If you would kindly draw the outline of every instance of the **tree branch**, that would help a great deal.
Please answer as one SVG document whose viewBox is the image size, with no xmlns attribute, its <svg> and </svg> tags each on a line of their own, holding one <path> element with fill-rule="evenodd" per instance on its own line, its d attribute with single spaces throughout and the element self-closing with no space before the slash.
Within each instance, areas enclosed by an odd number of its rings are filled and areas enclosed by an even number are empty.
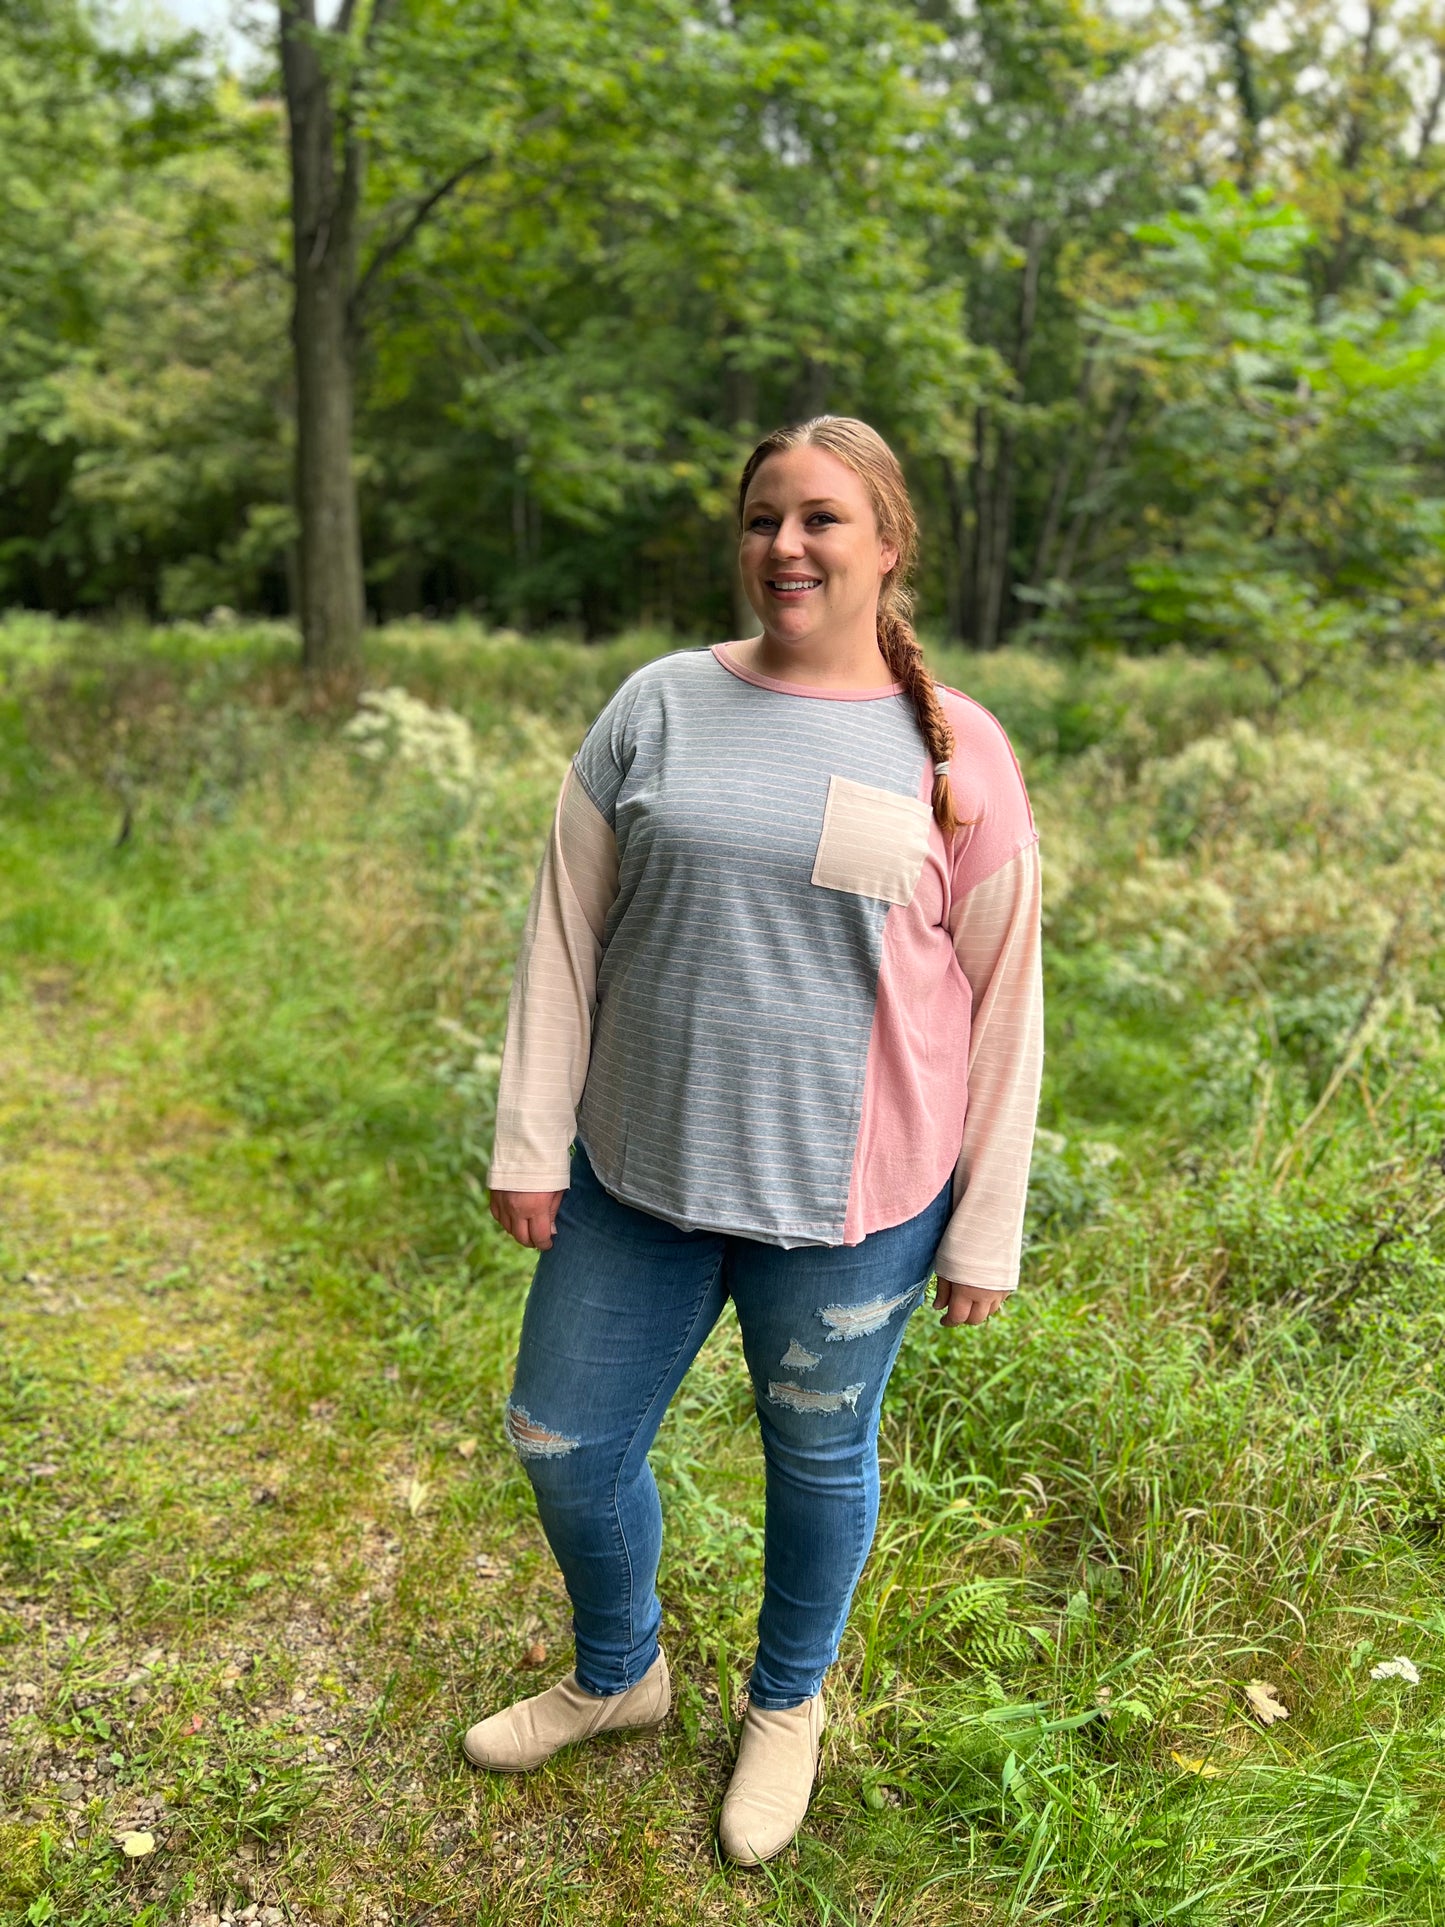
<svg viewBox="0 0 1445 1927">
<path fill-rule="evenodd" d="M 1056 466 L 1042 530 L 1039 537 L 1029 587 L 1040 589 L 1046 578 L 1047 568 L 1060 526 L 1075 463 L 1079 429 L 1084 426 L 1099 338 L 1094 336 L 1089 342 L 1082 360 L 1075 397 L 1077 420 L 1066 429 L 1065 447 Z"/>
<path fill-rule="evenodd" d="M 330 31 L 342 39 L 349 36 L 356 15 L 358 0 L 343 0 Z M 363 34 L 363 46 L 369 46 L 379 25 L 391 8 L 392 0 L 374 0 Z"/>
<path fill-rule="evenodd" d="M 1021 398 L 1030 358 L 1036 319 L 1039 283 L 1044 249 L 1049 230 L 1041 217 L 1034 215 L 1029 223 L 1021 291 L 1018 327 L 1013 364 Z"/>
<path fill-rule="evenodd" d="M 1259 162 L 1260 131 L 1264 114 L 1258 91 L 1253 56 L 1247 37 L 1247 24 L 1242 15 L 1239 0 L 1225 0 L 1223 11 L 1225 35 L 1234 69 L 1235 88 L 1244 123 L 1240 161 L 1241 187 L 1250 188 Z"/>
<path fill-rule="evenodd" d="M 1339 159 L 1340 167 L 1347 173 L 1355 173 L 1365 152 L 1367 99 L 1365 91 L 1375 60 L 1377 34 L 1380 22 L 1380 12 L 1376 0 L 1372 0 L 1367 9 L 1364 32 L 1361 38 L 1358 82 Z"/>
<path fill-rule="evenodd" d="M 1066 534 L 1063 549 L 1053 574 L 1064 584 L 1070 580 L 1086 527 L 1095 519 L 1096 510 L 1091 498 L 1101 483 L 1116 452 L 1123 440 L 1129 421 L 1140 394 L 1137 378 L 1129 378 L 1118 396 L 1112 415 L 1097 446 L 1078 498 L 1080 505 L 1075 511 Z"/>
<path fill-rule="evenodd" d="M 1424 163 L 1428 149 L 1433 141 L 1441 110 L 1445 103 L 1445 48 L 1438 45 L 1435 50 L 1437 61 L 1437 77 L 1434 89 L 1422 116 L 1416 139 L 1415 163 L 1417 167 Z"/>
<path fill-rule="evenodd" d="M 351 305 L 353 328 L 361 326 L 366 304 L 370 298 L 380 274 L 410 243 L 435 210 L 463 182 L 495 158 L 490 150 L 470 157 L 417 201 L 401 227 L 378 246 L 372 258 L 358 278 Z M 555 122 L 562 114 L 559 104 L 536 113 L 513 129 L 513 137 L 525 136 Z"/>
<path fill-rule="evenodd" d="M 474 155 L 439 183 L 416 203 L 409 217 L 395 233 L 379 246 L 357 282 L 352 301 L 353 325 L 358 324 L 381 271 L 408 245 L 438 206 L 470 175 L 478 171 L 491 158 L 490 154 Z"/>
</svg>

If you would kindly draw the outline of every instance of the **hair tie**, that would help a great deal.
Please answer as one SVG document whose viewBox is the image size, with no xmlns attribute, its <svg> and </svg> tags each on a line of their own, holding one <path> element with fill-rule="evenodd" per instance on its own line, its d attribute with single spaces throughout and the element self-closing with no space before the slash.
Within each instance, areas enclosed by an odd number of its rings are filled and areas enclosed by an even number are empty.
<svg viewBox="0 0 1445 1927">
<path fill-rule="evenodd" d="M 946 760 L 934 762 L 933 769 L 935 775 L 944 774 L 950 772 L 950 762 Z"/>
</svg>

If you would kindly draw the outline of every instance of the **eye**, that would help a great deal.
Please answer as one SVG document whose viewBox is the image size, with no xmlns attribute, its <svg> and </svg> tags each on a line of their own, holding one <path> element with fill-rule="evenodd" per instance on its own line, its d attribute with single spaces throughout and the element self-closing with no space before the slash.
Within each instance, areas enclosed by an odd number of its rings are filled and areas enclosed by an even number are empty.
<svg viewBox="0 0 1445 1927">
<path fill-rule="evenodd" d="M 764 515 L 756 515 L 750 519 L 747 525 L 749 529 L 755 530 L 771 524 L 772 519 Z"/>
<path fill-rule="evenodd" d="M 815 522 L 831 523 L 837 521 L 837 517 L 830 512 L 824 511 L 817 511 L 808 519 Z"/>
</svg>

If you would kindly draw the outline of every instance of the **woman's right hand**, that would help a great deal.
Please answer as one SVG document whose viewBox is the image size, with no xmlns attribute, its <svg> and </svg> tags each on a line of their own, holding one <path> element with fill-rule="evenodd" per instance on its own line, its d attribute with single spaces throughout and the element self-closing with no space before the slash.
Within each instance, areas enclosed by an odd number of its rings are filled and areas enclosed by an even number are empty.
<svg viewBox="0 0 1445 1927">
<path fill-rule="evenodd" d="M 508 1234 L 522 1246 L 543 1251 L 549 1249 L 553 1240 L 557 1213 L 564 1193 L 561 1189 L 549 1192 L 534 1192 L 511 1190 L 489 1190 L 490 1214 Z"/>
</svg>

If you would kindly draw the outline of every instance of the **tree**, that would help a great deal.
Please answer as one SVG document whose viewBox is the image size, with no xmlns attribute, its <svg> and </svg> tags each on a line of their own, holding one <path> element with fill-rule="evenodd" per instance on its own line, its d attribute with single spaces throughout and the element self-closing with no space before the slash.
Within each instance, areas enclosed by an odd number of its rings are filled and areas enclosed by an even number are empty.
<svg viewBox="0 0 1445 1927">
<path fill-rule="evenodd" d="M 0 12 L 0 321 L 0 595 L 68 611 L 128 596 L 153 603 L 155 578 L 185 531 L 196 491 L 171 490 L 184 509 L 157 545 L 143 524 L 165 518 L 138 453 L 137 417 L 176 413 L 177 387 L 164 399 L 168 345 L 179 347 L 192 294 L 187 268 L 195 253 L 184 232 L 195 200 L 184 177 L 186 158 L 216 143 L 218 124 L 213 86 L 195 34 L 151 42 L 100 36 L 82 0 L 17 0 Z M 228 168 L 228 134 L 222 129 L 213 177 Z M 169 342 L 154 329 L 158 315 L 171 331 Z M 160 434 L 149 436 L 148 452 L 159 452 Z"/>
<path fill-rule="evenodd" d="M 364 56 L 384 15 L 386 0 L 358 10 L 354 0 L 344 0 L 331 28 L 318 28 L 314 0 L 282 0 L 278 11 L 281 63 L 289 123 L 293 297 L 292 326 L 296 406 L 295 498 L 299 525 L 299 604 L 304 665 L 315 672 L 345 667 L 359 655 L 365 610 L 353 446 L 358 218 L 366 149 L 357 122 L 358 53 Z"/>
<path fill-rule="evenodd" d="M 1165 217 L 1135 229 L 1141 252 L 1137 298 L 1095 315 L 1115 363 L 1130 370 L 1148 398 L 1129 470 L 1119 478 L 1107 511 L 1122 565 L 1095 605 L 1095 623 L 1113 636 L 1149 647 L 1176 641 L 1223 647 L 1257 662 L 1281 694 L 1302 685 L 1345 656 L 1400 638 L 1438 648 L 1441 584 L 1445 574 L 1445 471 L 1438 454 L 1445 432 L 1445 278 L 1430 272 L 1414 285 L 1382 265 L 1374 288 L 1317 309 L 1307 270 L 1319 238 L 1299 210 L 1260 187 L 1246 197 L 1225 181 Z"/>
<path fill-rule="evenodd" d="M 1089 519 L 1086 505 L 1097 468 L 1116 458 L 1122 423 L 1095 353 L 1079 295 L 1093 256 L 1115 251 L 1121 227 L 1155 209 L 1166 187 L 1150 116 L 1140 102 L 1137 63 L 1147 47 L 1137 32 L 1100 17 L 1085 0 L 1007 0 L 967 10 L 940 9 L 950 28 L 930 70 L 944 94 L 935 260 L 958 275 L 965 287 L 964 320 L 979 372 L 963 435 L 937 445 L 938 520 L 946 534 L 941 586 L 949 633 L 980 650 L 995 648 L 1073 570 Z"/>
</svg>

